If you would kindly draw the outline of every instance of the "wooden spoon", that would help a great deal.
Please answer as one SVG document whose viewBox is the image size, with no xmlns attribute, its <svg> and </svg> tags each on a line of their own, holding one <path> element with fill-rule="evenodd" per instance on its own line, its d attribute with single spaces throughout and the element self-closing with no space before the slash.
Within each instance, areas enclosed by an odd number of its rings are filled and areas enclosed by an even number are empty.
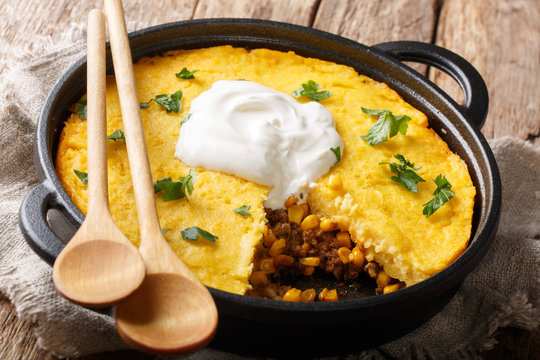
<svg viewBox="0 0 540 360">
<path fill-rule="evenodd" d="M 108 306 L 125 298 L 136 290 L 141 284 L 145 275 L 144 263 L 136 247 L 124 236 L 115 223 L 110 212 L 108 201 L 105 88 L 106 80 L 105 49 L 105 18 L 102 11 L 95 9 L 90 12 L 88 18 L 87 112 L 88 186 L 89 202 L 87 215 L 82 225 L 57 258 L 53 268 L 53 282 L 58 292 L 73 302 L 91 307 Z"/>
<path fill-rule="evenodd" d="M 140 252 L 146 265 L 146 277 L 141 287 L 131 296 L 117 305 L 115 313 L 117 328 L 120 335 L 130 345 L 144 351 L 161 354 L 184 354 L 206 345 L 212 338 L 217 326 L 217 309 L 209 292 L 204 286 L 171 249 L 163 236 L 159 223 L 151 174 L 133 68 L 131 53 L 126 28 L 121 0 L 105 0 L 105 10 L 108 24 L 110 41 L 123 121 L 141 236 Z"/>
</svg>

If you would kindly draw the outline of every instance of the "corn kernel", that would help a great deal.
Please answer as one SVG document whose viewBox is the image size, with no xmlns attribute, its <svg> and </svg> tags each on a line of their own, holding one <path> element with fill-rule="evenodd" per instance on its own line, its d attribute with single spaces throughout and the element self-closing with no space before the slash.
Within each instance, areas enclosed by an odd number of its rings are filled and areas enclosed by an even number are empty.
<svg viewBox="0 0 540 360">
<path fill-rule="evenodd" d="M 285 207 L 288 208 L 291 206 L 296 204 L 299 200 L 296 196 L 289 196 L 286 200 L 284 204 Z"/>
<path fill-rule="evenodd" d="M 329 181 L 329 188 L 333 191 L 337 193 L 342 193 L 343 191 L 343 185 L 341 177 L 338 175 L 331 175 Z"/>
<path fill-rule="evenodd" d="M 322 289 L 318 296 L 319 301 L 324 301 L 325 296 L 328 291 L 328 289 L 327 288 L 323 288 L 323 291 Z"/>
<path fill-rule="evenodd" d="M 337 252 L 339 257 L 343 264 L 346 264 L 350 262 L 350 258 L 351 250 L 345 247 L 340 247 Z"/>
<path fill-rule="evenodd" d="M 268 284 L 268 279 L 265 272 L 261 271 L 254 271 L 251 275 L 250 279 L 251 283 L 253 286 L 266 285 Z"/>
<path fill-rule="evenodd" d="M 333 302 L 338 301 L 337 289 L 333 289 L 328 291 L 324 294 L 324 302 Z"/>
<path fill-rule="evenodd" d="M 364 253 L 362 252 L 358 246 L 352 250 L 352 251 L 350 255 L 350 261 L 352 261 L 352 263 L 358 267 L 362 267 L 364 265 L 365 259 Z"/>
<path fill-rule="evenodd" d="M 317 215 L 311 214 L 304 218 L 304 219 L 301 224 L 301 229 L 304 231 L 310 230 L 315 228 L 319 226 L 320 219 Z"/>
<path fill-rule="evenodd" d="M 322 231 L 327 232 L 332 231 L 338 229 L 339 226 L 337 221 L 330 219 L 322 219 L 320 223 L 320 227 Z"/>
<path fill-rule="evenodd" d="M 265 232 L 263 234 L 263 245 L 268 248 L 277 240 L 274 234 L 271 230 L 267 228 Z"/>
<path fill-rule="evenodd" d="M 291 205 L 288 209 L 288 218 L 289 222 L 293 222 L 298 224 L 302 224 L 301 223 L 306 213 L 303 207 L 298 205 Z"/>
<path fill-rule="evenodd" d="M 271 274 L 275 273 L 274 260 L 271 258 L 265 258 L 267 259 L 263 259 L 260 263 L 260 270 L 267 274 Z"/>
<path fill-rule="evenodd" d="M 290 266 L 294 264 L 294 258 L 288 255 L 282 254 L 278 254 L 273 258 L 274 266 Z"/>
<path fill-rule="evenodd" d="M 391 279 L 391 277 L 390 276 L 386 274 L 384 270 L 382 270 L 377 274 L 376 281 L 378 287 L 383 288 L 390 283 Z"/>
<path fill-rule="evenodd" d="M 302 270 L 303 275 L 308 276 L 309 276 L 313 275 L 315 268 L 314 266 L 304 266 Z"/>
<path fill-rule="evenodd" d="M 318 257 L 306 257 L 304 258 L 300 258 L 299 261 L 302 265 L 307 266 L 318 266 L 320 263 L 320 258 Z"/>
<path fill-rule="evenodd" d="M 346 231 L 340 231 L 336 236 L 335 244 L 339 247 L 345 247 L 349 249 L 351 249 L 352 245 L 350 237 L 348 232 Z"/>
<path fill-rule="evenodd" d="M 286 246 L 286 240 L 282 238 L 280 238 L 273 243 L 268 251 L 268 254 L 272 257 L 282 253 Z"/>
<path fill-rule="evenodd" d="M 305 202 L 299 205 L 304 211 L 304 216 L 305 216 L 310 213 L 309 204 L 308 206 L 307 202 Z"/>
<path fill-rule="evenodd" d="M 295 302 L 299 302 L 300 300 L 302 291 L 298 289 L 294 288 L 292 288 L 286 292 L 283 296 L 283 301 Z"/>
<path fill-rule="evenodd" d="M 395 283 L 397 284 L 388 285 L 383 288 L 383 294 L 387 294 L 399 290 L 399 283 Z"/>
<path fill-rule="evenodd" d="M 311 288 L 312 289 L 309 289 L 302 291 L 300 299 L 301 302 L 312 302 L 314 301 L 316 297 L 316 293 L 315 289 Z"/>
</svg>

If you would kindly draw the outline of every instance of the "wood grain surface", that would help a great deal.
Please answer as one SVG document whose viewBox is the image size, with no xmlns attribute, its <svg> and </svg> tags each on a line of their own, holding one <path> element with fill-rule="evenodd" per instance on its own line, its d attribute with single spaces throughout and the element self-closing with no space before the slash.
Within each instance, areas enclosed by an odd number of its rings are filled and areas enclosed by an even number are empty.
<svg viewBox="0 0 540 360">
<path fill-rule="evenodd" d="M 540 0 L 304 0 L 300 1 L 282 0 L 124 0 L 127 21 L 137 21 L 151 25 L 195 18 L 236 17 L 268 19 L 315 27 L 370 45 L 393 40 L 416 40 L 435 43 L 459 54 L 471 62 L 485 78 L 490 94 L 490 111 L 482 132 L 488 139 L 507 135 L 520 137 L 540 146 Z M 1 60 L 11 58 L 15 47 L 24 46 L 29 49 L 44 36 L 57 36 L 72 23 L 83 24 L 90 9 L 102 6 L 101 0 L 74 1 L 66 0 L 47 1 L 39 0 L 16 1 L 7 0 L 0 2 L 0 37 L 0 75 L 6 67 Z M 39 348 L 32 334 L 32 325 L 17 319 L 16 311 L 7 298 L 0 295 L 0 359 L 57 359 L 53 354 Z M 483 359 L 537 359 L 540 346 L 540 335 L 538 330 L 530 332 L 512 328 L 499 330 L 496 338 L 498 343 L 483 355 Z M 463 94 L 454 80 L 442 72 L 417 65 L 412 65 L 459 101 L 463 101 Z M 87 360 L 108 359 L 151 359 L 152 357 L 132 351 L 95 355 L 82 358 Z"/>
<path fill-rule="evenodd" d="M 471 62 L 485 79 L 490 95 L 490 111 L 482 132 L 488 138 L 512 135 L 540 144 L 540 26 L 540 0 L 522 0 L 494 1 L 490 0 L 460 1 L 453 0 L 443 2 L 437 29 L 436 43 L 456 52 Z M 453 80 L 439 74 L 431 79 L 456 98 L 461 91 Z"/>
</svg>

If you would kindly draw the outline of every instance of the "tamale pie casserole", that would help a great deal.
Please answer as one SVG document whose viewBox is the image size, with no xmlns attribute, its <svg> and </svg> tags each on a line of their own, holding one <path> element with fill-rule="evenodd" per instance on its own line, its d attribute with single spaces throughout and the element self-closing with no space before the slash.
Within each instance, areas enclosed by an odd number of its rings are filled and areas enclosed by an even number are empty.
<svg viewBox="0 0 540 360">
<path fill-rule="evenodd" d="M 135 65 L 135 73 L 159 216 L 164 235 L 172 248 L 206 286 L 236 294 L 296 302 L 331 302 L 346 297 L 347 287 L 356 287 L 359 277 L 373 278 L 376 294 L 387 294 L 418 283 L 440 272 L 464 252 L 470 240 L 476 191 L 466 164 L 429 126 L 427 116 L 410 105 L 387 85 L 360 74 L 352 67 L 288 52 L 260 48 L 252 49 L 225 45 L 195 49 L 166 51 L 163 55 L 140 58 Z M 109 196 L 111 211 L 119 227 L 135 245 L 139 244 L 138 223 L 126 149 L 115 79 L 112 75 L 107 78 L 107 110 Z M 87 209 L 87 188 L 85 184 L 87 166 L 85 101 L 83 96 L 72 108 L 61 134 L 56 154 L 55 168 L 62 186 L 83 214 Z M 290 280 L 315 275 L 328 277 L 343 284 L 339 290 L 330 286 L 302 287 Z M 207 120 L 212 122 L 205 128 L 195 129 Z M 297 116 L 298 127 L 288 125 Z M 224 127 L 227 120 L 238 127 Z M 325 121 L 313 120 L 320 115 Z M 197 156 L 206 153 L 206 160 Z"/>
</svg>

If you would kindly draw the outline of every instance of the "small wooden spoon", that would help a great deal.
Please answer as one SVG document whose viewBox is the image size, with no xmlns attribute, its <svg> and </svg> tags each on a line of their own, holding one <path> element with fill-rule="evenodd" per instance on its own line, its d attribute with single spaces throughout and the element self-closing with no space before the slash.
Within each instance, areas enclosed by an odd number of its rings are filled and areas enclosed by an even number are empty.
<svg viewBox="0 0 540 360">
<path fill-rule="evenodd" d="M 109 35 L 124 127 L 141 236 L 140 252 L 146 265 L 146 277 L 141 287 L 131 296 L 117 305 L 115 313 L 117 329 L 122 338 L 133 347 L 149 352 L 161 354 L 184 354 L 195 350 L 207 344 L 212 338 L 217 326 L 217 309 L 209 292 L 204 286 L 171 249 L 163 236 L 159 223 L 151 174 L 133 68 L 131 53 L 126 28 L 121 0 L 105 0 L 105 9 L 109 30 Z"/>
<path fill-rule="evenodd" d="M 110 212 L 108 201 L 105 89 L 106 77 L 105 54 L 105 18 L 102 11 L 95 9 L 90 12 L 88 18 L 87 112 L 88 182 L 89 203 L 87 216 L 79 229 L 57 258 L 53 268 L 53 282 L 58 292 L 73 302 L 86 306 L 95 307 L 109 306 L 125 298 L 136 290 L 141 284 L 145 275 L 144 263 L 136 247 L 124 236 L 115 223 Z"/>
</svg>

